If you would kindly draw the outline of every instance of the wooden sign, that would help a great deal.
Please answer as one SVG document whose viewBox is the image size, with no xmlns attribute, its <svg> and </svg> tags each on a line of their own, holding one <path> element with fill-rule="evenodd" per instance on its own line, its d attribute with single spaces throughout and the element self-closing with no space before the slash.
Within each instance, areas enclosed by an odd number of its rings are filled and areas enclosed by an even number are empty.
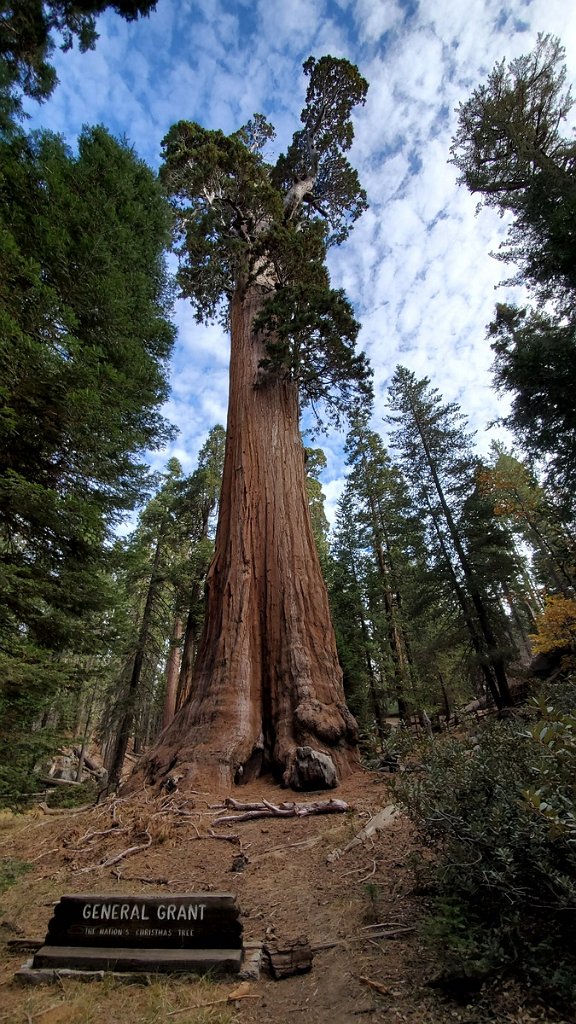
<svg viewBox="0 0 576 1024">
<path fill-rule="evenodd" d="M 45 945 L 35 954 L 34 968 L 78 967 L 94 970 L 176 970 L 187 971 L 222 967 L 227 970 L 239 970 L 242 954 L 242 928 L 234 896 L 226 893 L 200 893 L 191 895 L 133 896 L 75 895 L 62 897 L 49 924 Z"/>
</svg>

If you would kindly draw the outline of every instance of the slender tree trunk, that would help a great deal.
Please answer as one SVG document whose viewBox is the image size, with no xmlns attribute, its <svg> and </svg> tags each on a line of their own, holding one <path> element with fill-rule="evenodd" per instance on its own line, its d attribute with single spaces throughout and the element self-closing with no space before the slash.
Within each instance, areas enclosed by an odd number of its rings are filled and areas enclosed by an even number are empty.
<svg viewBox="0 0 576 1024">
<path fill-rule="evenodd" d="M 181 643 L 184 632 L 184 627 L 181 616 L 176 614 L 174 618 L 166 669 L 166 688 L 162 720 L 162 728 L 166 728 L 174 717 L 176 710 L 176 704 L 181 655 Z"/>
<path fill-rule="evenodd" d="M 259 366 L 266 353 L 263 340 L 251 328 L 266 294 L 254 284 L 245 293 L 238 288 L 232 300 L 230 392 L 224 473 L 214 559 L 207 580 L 207 615 L 195 663 L 193 693 L 142 764 L 148 780 L 155 784 L 176 767 L 192 786 L 201 777 L 217 787 L 248 780 L 267 770 L 293 788 L 319 788 L 347 775 L 357 763 L 357 726 L 346 706 L 328 602 L 310 522 L 299 421 L 297 386 L 291 380 L 267 377 Z"/>
<path fill-rule="evenodd" d="M 510 707 L 512 703 L 504 661 L 498 650 L 498 644 L 489 619 L 483 598 L 477 585 L 475 576 L 463 546 L 451 512 L 448 506 L 426 435 L 416 411 L 413 406 L 413 415 L 423 446 L 428 464 L 443 512 L 447 528 L 453 543 L 476 615 L 479 627 L 486 644 L 488 654 L 498 690 L 498 699 L 494 694 L 498 708 Z"/>
<path fill-rule="evenodd" d="M 429 505 L 433 524 L 436 534 L 452 584 L 455 594 L 463 614 L 472 645 L 478 657 L 486 683 L 486 692 L 490 693 L 496 705 L 500 709 L 502 705 L 498 686 L 492 670 L 488 655 L 473 619 L 467 596 L 458 579 L 442 532 L 435 516 Z"/>
<path fill-rule="evenodd" d="M 179 711 L 191 694 L 193 671 L 199 637 L 200 626 L 198 612 L 198 606 L 202 596 L 203 582 L 194 585 L 190 601 L 190 606 L 184 631 L 182 651 L 177 689 L 175 710 Z"/>
<path fill-rule="evenodd" d="M 161 529 L 156 546 L 151 575 L 138 637 L 137 646 L 129 682 L 124 711 L 118 728 L 110 765 L 108 785 L 109 790 L 119 785 L 125 757 L 134 720 L 136 696 L 139 688 L 156 593 L 158 586 L 158 576 L 163 538 Z"/>
</svg>

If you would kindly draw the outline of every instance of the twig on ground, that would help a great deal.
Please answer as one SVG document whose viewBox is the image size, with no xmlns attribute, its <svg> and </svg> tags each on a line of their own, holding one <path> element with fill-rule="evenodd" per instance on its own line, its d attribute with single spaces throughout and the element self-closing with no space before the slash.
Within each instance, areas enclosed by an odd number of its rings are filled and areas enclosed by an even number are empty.
<svg viewBox="0 0 576 1024">
<path fill-rule="evenodd" d="M 147 841 L 146 843 L 131 847 L 124 851 L 109 858 L 98 864 L 83 868 L 78 870 L 78 873 L 86 873 L 99 868 L 104 868 L 109 867 L 128 856 L 149 848 L 152 843 L 152 838 L 146 830 L 143 834 L 147 836 Z"/>
<path fill-rule="evenodd" d="M 34 863 L 38 861 L 47 855 L 59 852 L 60 848 L 61 847 L 57 847 L 43 852 L 39 854 L 34 858 L 28 859 L 28 863 Z"/>
<path fill-rule="evenodd" d="M 393 994 L 390 989 L 386 986 L 380 982 L 371 979 L 365 976 L 359 976 L 359 980 L 366 984 L 367 986 L 376 991 L 380 994 L 389 996 Z"/>
<path fill-rule="evenodd" d="M 93 809 L 93 804 L 87 804 L 74 808 L 51 808 L 43 801 L 36 805 L 42 810 L 44 814 L 53 815 L 61 815 L 63 814 L 67 816 L 72 814 L 76 814 Z"/>
<path fill-rule="evenodd" d="M 257 999 L 262 998 L 260 994 L 249 993 L 242 983 L 239 987 L 224 997 L 201 1003 L 180 1008 L 172 1011 L 168 1011 L 164 1016 L 171 1017 L 183 1013 L 202 1008 L 208 1008 L 217 1005 L 226 1004 L 230 1004 L 243 999 Z"/>
<path fill-rule="evenodd" d="M 366 875 L 362 878 L 358 880 L 355 884 L 361 884 L 366 881 L 370 878 L 373 877 L 377 869 L 377 860 L 373 858 L 373 866 L 371 871 Z"/>
</svg>

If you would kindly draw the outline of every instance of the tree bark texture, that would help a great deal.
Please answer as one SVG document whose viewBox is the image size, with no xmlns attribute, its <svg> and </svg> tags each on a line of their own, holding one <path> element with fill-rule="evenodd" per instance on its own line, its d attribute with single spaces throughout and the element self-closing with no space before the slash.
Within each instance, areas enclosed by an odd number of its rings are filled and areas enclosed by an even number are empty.
<svg viewBox="0 0 576 1024">
<path fill-rule="evenodd" d="M 251 328 L 263 302 L 264 291 L 255 284 L 243 293 L 239 287 L 232 300 L 230 386 L 225 462 L 215 554 L 207 579 L 207 613 L 195 663 L 192 693 L 140 768 L 154 785 L 176 770 L 182 787 L 197 784 L 199 777 L 219 787 L 247 781 L 267 771 L 295 789 L 326 788 L 349 774 L 357 762 L 357 726 L 346 706 L 326 591 L 312 533 L 306 493 L 297 386 L 292 380 L 269 376 L 258 366 L 266 354 L 263 340 Z"/>
<path fill-rule="evenodd" d="M 181 643 L 184 633 L 184 625 L 181 616 L 176 614 L 173 621 L 172 632 L 166 667 L 166 690 L 163 711 L 162 728 L 166 727 L 173 720 L 176 710 L 178 685 L 181 657 Z"/>
</svg>

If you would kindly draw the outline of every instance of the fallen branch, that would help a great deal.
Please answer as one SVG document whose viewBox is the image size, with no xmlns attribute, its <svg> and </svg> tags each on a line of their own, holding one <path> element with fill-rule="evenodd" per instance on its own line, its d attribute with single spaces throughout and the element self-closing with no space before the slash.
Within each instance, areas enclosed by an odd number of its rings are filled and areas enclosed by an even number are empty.
<svg viewBox="0 0 576 1024">
<path fill-rule="evenodd" d="M 407 927 L 400 927 L 393 930 L 377 931 L 372 932 L 369 938 L 372 939 L 391 939 L 404 934 L 415 931 L 415 927 L 405 926 Z"/>
<path fill-rule="evenodd" d="M 28 859 L 28 863 L 34 863 L 38 861 L 49 854 L 53 854 L 59 852 L 60 848 L 61 847 L 57 847 L 43 852 L 39 854 L 34 858 Z"/>
<path fill-rule="evenodd" d="M 172 1011 L 168 1011 L 164 1016 L 170 1017 L 193 1010 L 204 1008 L 208 1008 L 216 1005 L 229 1004 L 244 999 L 257 999 L 261 998 L 260 994 L 253 994 L 249 991 L 249 987 L 248 983 L 244 982 L 226 996 L 213 1000 L 180 1008 Z"/>
<path fill-rule="evenodd" d="M 363 844 L 366 840 L 392 823 L 400 814 L 398 808 L 393 805 L 389 805 L 372 817 L 365 827 L 341 850 L 337 849 L 331 852 L 326 858 L 327 863 L 331 863 L 339 859 L 356 846 Z"/>
<path fill-rule="evenodd" d="M 229 797 L 225 802 L 226 807 L 240 811 L 240 814 L 220 816 L 213 821 L 213 826 L 262 818 L 283 817 L 302 817 L 310 815 L 333 813 L 342 813 L 350 809 L 348 804 L 341 800 L 331 800 L 323 802 L 305 803 L 285 802 L 278 804 L 273 804 L 265 800 L 255 803 L 241 803 Z"/>
<path fill-rule="evenodd" d="M 369 987 L 377 992 L 382 995 L 392 995 L 391 990 L 386 986 L 380 982 L 371 979 L 365 976 L 359 976 L 359 980 L 366 984 Z"/>
<path fill-rule="evenodd" d="M 63 814 L 67 816 L 73 814 L 81 813 L 82 812 L 93 809 L 94 805 L 92 803 L 83 805 L 75 808 L 51 808 L 44 802 L 39 802 L 37 806 L 42 810 L 44 814 L 52 815 Z"/>
<path fill-rule="evenodd" d="M 147 837 L 147 842 L 143 844 L 131 847 L 126 850 L 107 859 L 101 863 L 80 869 L 79 868 L 79 873 L 85 873 L 102 868 L 110 867 L 122 859 L 149 848 L 152 842 L 152 838 L 148 832 L 143 832 Z"/>
<path fill-rule="evenodd" d="M 377 868 L 377 862 L 374 857 L 373 862 L 372 870 L 355 884 L 361 884 L 365 882 L 370 878 L 373 877 L 376 872 Z"/>
</svg>

